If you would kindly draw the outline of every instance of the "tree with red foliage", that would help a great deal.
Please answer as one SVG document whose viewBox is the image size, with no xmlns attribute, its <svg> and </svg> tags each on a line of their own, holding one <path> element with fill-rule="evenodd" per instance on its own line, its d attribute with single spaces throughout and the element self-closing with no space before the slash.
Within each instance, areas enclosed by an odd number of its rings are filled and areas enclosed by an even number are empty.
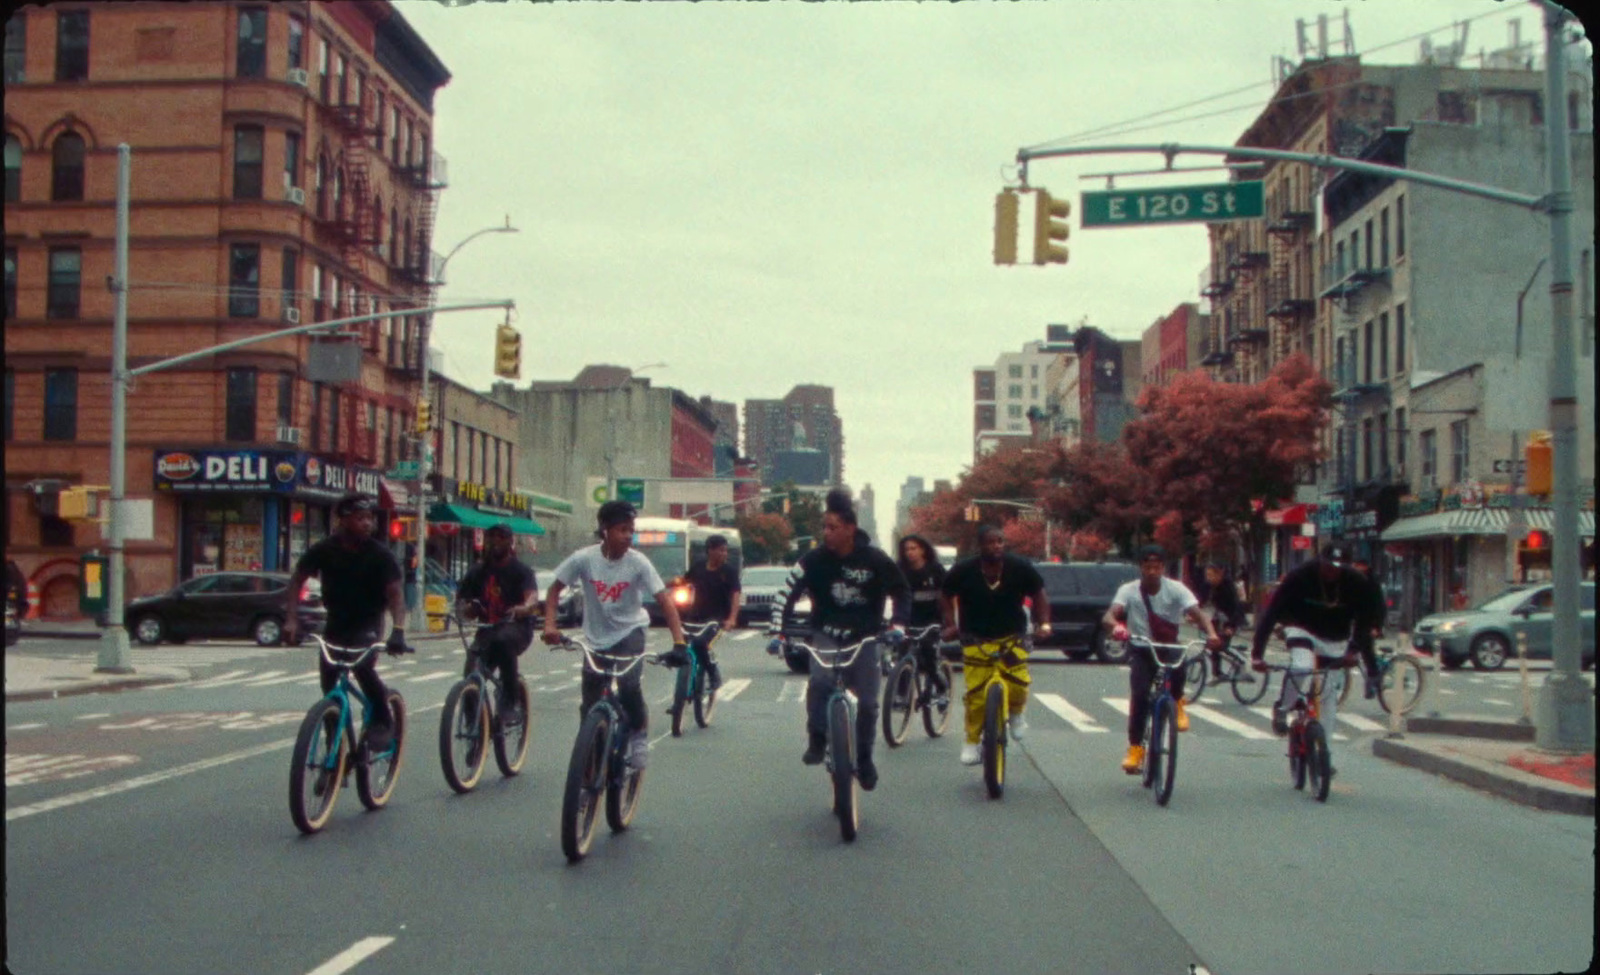
<svg viewBox="0 0 1600 975">
<path fill-rule="evenodd" d="M 745 562 L 752 565 L 781 563 L 789 549 L 793 536 L 791 525 L 781 514 L 762 512 L 750 512 L 742 515 L 736 522 L 741 538 Z"/>
<path fill-rule="evenodd" d="M 950 544 L 965 552 L 976 550 L 976 530 L 984 524 L 1006 526 L 1015 521 L 1022 510 L 1004 505 L 980 505 L 980 522 L 966 521 L 966 511 L 973 499 L 1006 500 L 1035 504 L 1057 456 L 1053 451 L 1016 447 L 1005 447 L 983 456 L 964 472 L 957 486 L 949 491 L 938 492 L 925 504 L 912 509 L 908 532 L 924 535 L 936 544 Z M 1041 523 L 1039 553 L 1043 552 Z"/>
<path fill-rule="evenodd" d="M 1121 443 L 1108 444 L 1084 441 L 1056 453 L 1047 474 L 1055 486 L 1046 490 L 1044 506 L 1055 523 L 1073 531 L 1091 531 L 1109 545 L 1119 545 L 1131 550 L 1157 510 L 1149 502 L 1148 477 L 1133 464 Z"/>
</svg>

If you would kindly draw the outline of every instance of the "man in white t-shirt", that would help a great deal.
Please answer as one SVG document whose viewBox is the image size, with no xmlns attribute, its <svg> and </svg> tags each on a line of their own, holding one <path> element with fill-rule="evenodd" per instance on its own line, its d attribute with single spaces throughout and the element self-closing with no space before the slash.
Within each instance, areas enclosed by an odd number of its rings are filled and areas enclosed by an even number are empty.
<svg viewBox="0 0 1600 975">
<path fill-rule="evenodd" d="M 1209 616 L 1201 611 L 1198 599 L 1186 585 L 1164 576 L 1165 552 L 1158 546 L 1151 545 L 1139 550 L 1140 577 L 1120 587 L 1102 621 L 1112 638 L 1126 641 L 1131 635 L 1159 643 L 1178 643 L 1180 622 L 1186 618 L 1205 632 L 1209 649 L 1220 649 L 1221 641 Z M 1123 770 L 1131 775 L 1139 772 L 1144 758 L 1142 740 L 1149 709 L 1149 690 L 1155 671 L 1150 648 L 1135 646 L 1129 656 L 1130 669 L 1129 750 L 1122 764 Z M 1183 699 L 1184 673 L 1181 668 L 1175 673 L 1173 691 L 1176 702 L 1176 721 L 1179 732 L 1188 730 L 1188 720 Z"/>
<path fill-rule="evenodd" d="M 660 605 L 674 642 L 673 655 L 681 656 L 686 653 L 680 618 L 656 569 L 643 554 L 631 548 L 636 514 L 634 507 L 625 501 L 608 501 L 598 511 L 600 543 L 576 550 L 558 566 L 545 599 L 545 622 L 541 638 L 548 644 L 557 644 L 563 639 L 555 623 L 560 593 L 569 586 L 580 586 L 584 597 L 583 628 L 585 638 L 593 649 L 615 654 L 642 654 L 650 619 L 643 600 L 650 596 Z M 648 713 L 641 685 L 641 667 L 635 666 L 618 680 L 618 698 L 633 731 L 627 761 L 636 768 L 645 767 L 648 750 Z M 585 667 L 582 677 L 580 715 L 584 715 L 603 694 L 609 678 L 592 673 Z"/>
</svg>

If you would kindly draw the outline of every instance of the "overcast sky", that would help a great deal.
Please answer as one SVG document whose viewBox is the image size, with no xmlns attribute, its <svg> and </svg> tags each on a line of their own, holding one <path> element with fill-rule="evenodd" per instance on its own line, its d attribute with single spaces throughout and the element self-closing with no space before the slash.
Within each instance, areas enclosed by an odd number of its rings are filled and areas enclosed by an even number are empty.
<svg viewBox="0 0 1600 975">
<path fill-rule="evenodd" d="M 480 2 L 450 8 L 427 0 L 403 0 L 397 5 L 454 76 L 435 101 L 435 146 L 449 161 L 433 245 L 442 255 L 472 231 L 510 219 L 521 233 L 477 239 L 451 262 L 440 298 L 513 297 L 524 344 L 523 381 L 570 378 L 591 362 L 641 367 L 655 383 L 726 401 L 781 397 L 796 383 L 833 386 L 844 432 L 847 483 L 874 486 L 880 538 L 886 540 L 904 478 L 957 478 L 972 457 L 971 370 L 1044 335 L 1047 323 L 1088 324 L 1129 339 L 1182 302 L 1196 300 L 1207 253 L 1203 226 L 1083 231 L 1077 193 L 1106 185 L 1083 174 L 1156 168 L 1159 156 L 1080 157 L 1034 162 L 1029 182 L 1074 201 L 1069 264 L 1044 268 L 992 265 L 993 203 L 1021 146 L 1142 142 L 1233 143 L 1271 96 L 1274 55 L 1297 61 L 1296 20 L 1329 15 L 1333 53 L 1341 53 L 1345 10 L 1357 51 L 1370 63 L 1415 63 L 1421 32 L 1447 44 L 1455 21 L 1469 20 L 1468 53 L 1505 46 L 1511 18 L 1542 50 L 1542 22 L 1536 6 L 1487 0 L 1115 0 L 1028 2 Z M 440 316 L 435 337 L 451 377 L 483 390 L 491 384 L 493 314 Z M 1218 181 L 1222 172 L 1169 177 L 1170 184 Z M 1148 178 L 1125 178 L 1119 187 L 1160 185 Z M 1209 157 L 1185 156 L 1176 165 L 1205 166 Z"/>
</svg>

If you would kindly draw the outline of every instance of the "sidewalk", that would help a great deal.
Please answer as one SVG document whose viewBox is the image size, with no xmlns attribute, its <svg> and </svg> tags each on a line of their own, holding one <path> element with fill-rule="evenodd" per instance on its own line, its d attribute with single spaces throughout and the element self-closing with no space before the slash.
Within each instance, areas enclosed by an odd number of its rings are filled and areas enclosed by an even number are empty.
<svg viewBox="0 0 1600 975">
<path fill-rule="evenodd" d="M 1380 737 L 1373 740 L 1373 755 L 1451 779 L 1519 803 L 1554 812 L 1594 816 L 1596 795 L 1595 754 L 1592 749 L 1580 755 L 1556 755 L 1534 747 L 1535 727 L 1503 720 L 1466 717 L 1458 718 L 1408 718 L 1404 736 L 1396 738 Z"/>
</svg>

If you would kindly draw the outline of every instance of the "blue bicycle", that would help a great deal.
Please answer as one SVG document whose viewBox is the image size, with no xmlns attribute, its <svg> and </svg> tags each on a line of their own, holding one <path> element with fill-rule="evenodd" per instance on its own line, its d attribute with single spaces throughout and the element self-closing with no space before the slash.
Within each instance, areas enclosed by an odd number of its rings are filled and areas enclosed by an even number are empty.
<svg viewBox="0 0 1600 975">
<path fill-rule="evenodd" d="M 292 752 L 289 794 L 291 816 L 301 833 L 318 833 L 330 820 L 339 790 L 345 785 L 352 767 L 355 771 L 357 794 L 368 810 L 378 810 L 389 802 L 402 765 L 406 720 L 404 700 L 397 690 L 389 689 L 387 700 L 392 718 L 393 741 L 384 751 L 373 753 L 368 747 L 365 734 L 373 708 L 349 674 L 386 645 L 379 642 L 365 648 L 335 647 L 313 633 L 323 659 L 339 671 L 335 686 L 310 708 L 302 722 Z M 361 733 L 357 730 L 351 698 L 361 703 Z"/>
<path fill-rule="evenodd" d="M 586 713 L 574 742 L 562 805 L 560 837 L 562 848 L 570 863 L 584 859 L 592 845 L 602 792 L 605 797 L 606 818 L 614 833 L 626 830 L 637 811 L 644 771 L 629 764 L 626 753 L 633 731 L 614 689 L 615 682 L 643 662 L 661 663 L 659 655 L 621 654 L 596 650 L 581 638 L 567 638 L 551 649 L 580 650 L 585 654 L 585 671 L 607 678 L 603 695 Z"/>
<path fill-rule="evenodd" d="M 691 704 L 695 721 L 700 728 L 707 728 L 711 722 L 716 702 L 716 691 L 710 684 L 706 666 L 709 662 L 712 644 L 721 631 L 721 623 L 714 621 L 701 624 L 681 624 L 688 643 L 688 662 L 679 667 L 674 689 L 674 698 L 670 709 L 672 737 L 680 737 L 686 705 Z"/>
<path fill-rule="evenodd" d="M 1153 789 L 1153 796 L 1158 805 L 1167 806 L 1174 788 L 1178 746 L 1177 703 L 1172 690 L 1175 674 L 1182 671 L 1193 660 L 1200 659 L 1206 646 L 1205 641 L 1194 641 L 1187 644 L 1158 643 L 1135 635 L 1127 641 L 1131 648 L 1140 647 L 1149 649 L 1154 666 L 1151 684 L 1148 691 L 1150 704 L 1143 734 L 1145 748 L 1142 772 L 1144 787 Z"/>
</svg>

